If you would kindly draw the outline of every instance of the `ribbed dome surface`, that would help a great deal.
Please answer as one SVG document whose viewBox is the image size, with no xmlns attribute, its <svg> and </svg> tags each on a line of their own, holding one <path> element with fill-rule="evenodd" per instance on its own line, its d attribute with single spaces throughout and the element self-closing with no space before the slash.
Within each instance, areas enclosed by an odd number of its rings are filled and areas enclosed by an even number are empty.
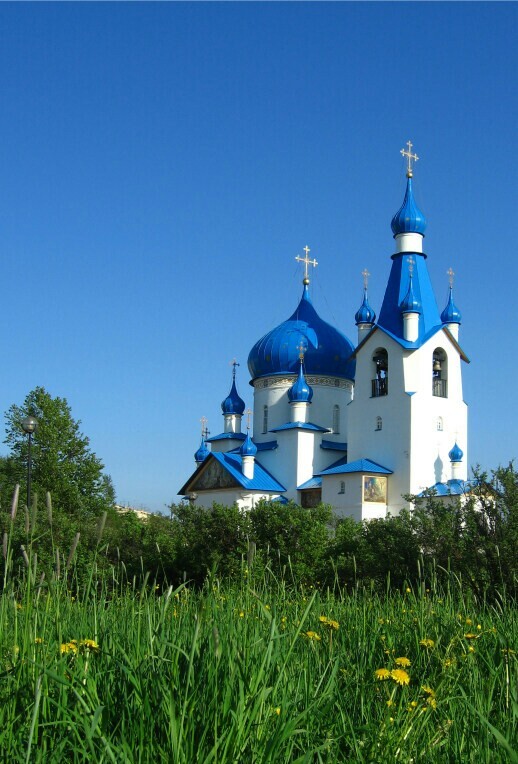
<svg viewBox="0 0 518 764">
<path fill-rule="evenodd" d="M 410 280 L 408 290 L 404 298 L 399 307 L 402 313 L 421 313 L 421 305 L 419 301 L 415 295 L 413 287 L 413 280 L 411 277 Z"/>
<path fill-rule="evenodd" d="M 364 295 L 362 304 L 358 310 L 355 315 L 355 320 L 356 324 L 360 324 L 364 323 L 369 324 L 373 324 L 376 318 L 376 315 L 369 303 L 367 295 L 367 289 L 364 290 Z"/>
<path fill-rule="evenodd" d="M 394 236 L 404 233 L 418 233 L 424 235 L 427 225 L 426 218 L 417 205 L 414 199 L 412 187 L 412 179 L 408 177 L 406 191 L 403 203 L 399 210 L 394 216 L 391 222 L 391 226 Z"/>
<path fill-rule="evenodd" d="M 250 437 L 249 433 L 247 433 L 247 437 L 240 448 L 239 452 L 241 456 L 255 456 L 257 453 L 257 448 Z"/>
<path fill-rule="evenodd" d="M 462 460 L 463 456 L 463 452 L 460 448 L 456 442 L 454 446 L 451 450 L 448 455 L 452 463 L 453 462 L 459 462 Z"/>
<path fill-rule="evenodd" d="M 341 332 L 324 321 L 319 317 L 311 301 L 307 285 L 305 285 L 299 305 L 290 318 L 266 334 L 253 346 L 248 359 L 248 366 L 252 379 L 265 376 L 296 373 L 299 362 L 300 344 L 304 346 L 304 361 L 306 374 L 318 374 L 341 377 L 353 380 L 355 372 L 355 361 L 351 358 L 354 348 L 351 342 Z"/>
<path fill-rule="evenodd" d="M 202 437 L 200 445 L 197 451 L 195 452 L 194 457 L 196 462 L 199 463 L 203 462 L 209 454 L 210 452 L 206 445 L 204 437 Z"/>
</svg>

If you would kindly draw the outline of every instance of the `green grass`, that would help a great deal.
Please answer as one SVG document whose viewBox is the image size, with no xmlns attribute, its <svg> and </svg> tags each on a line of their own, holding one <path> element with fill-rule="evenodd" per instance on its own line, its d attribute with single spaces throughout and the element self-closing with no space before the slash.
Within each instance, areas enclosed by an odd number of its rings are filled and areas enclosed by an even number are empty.
<svg viewBox="0 0 518 764">
<path fill-rule="evenodd" d="M 518 616 L 515 603 L 495 596 L 489 605 L 453 586 L 445 593 L 421 587 L 381 595 L 354 587 L 350 593 L 309 590 L 279 581 L 267 570 L 260 574 L 243 566 L 237 583 L 223 585 L 213 576 L 199 592 L 187 585 L 158 589 L 148 579 L 127 581 L 122 562 L 107 575 L 97 573 L 95 558 L 80 582 L 72 558 L 62 557 L 58 569 L 42 579 L 28 529 L 25 556 L 18 554 L 16 572 L 9 535 L 4 538 L 3 590 L 0 599 L 0 762 L 172 762 L 176 764 L 330 762 L 471 762 L 478 764 L 518 761 L 516 738 L 518 705 Z"/>
</svg>

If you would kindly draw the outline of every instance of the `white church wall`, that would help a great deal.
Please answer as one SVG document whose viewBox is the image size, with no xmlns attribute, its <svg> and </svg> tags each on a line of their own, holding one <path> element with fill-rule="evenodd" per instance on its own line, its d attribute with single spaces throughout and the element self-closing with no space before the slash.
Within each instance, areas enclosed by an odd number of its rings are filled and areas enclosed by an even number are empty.
<svg viewBox="0 0 518 764">
<path fill-rule="evenodd" d="M 233 506 L 235 502 L 240 509 L 247 510 L 252 508 L 262 499 L 268 500 L 275 497 L 274 495 L 257 492 L 248 492 L 238 489 L 219 489 L 221 490 L 199 492 L 196 496 L 195 504 L 204 508 L 209 509 L 216 503 L 225 506 Z"/>
</svg>

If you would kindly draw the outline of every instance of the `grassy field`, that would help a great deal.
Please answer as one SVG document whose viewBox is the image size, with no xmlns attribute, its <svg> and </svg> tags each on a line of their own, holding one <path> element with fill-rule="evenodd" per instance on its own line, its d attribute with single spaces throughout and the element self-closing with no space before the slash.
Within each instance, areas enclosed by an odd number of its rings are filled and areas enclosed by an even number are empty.
<svg viewBox="0 0 518 764">
<path fill-rule="evenodd" d="M 93 567 L 91 578 L 79 586 L 72 567 L 40 583 L 36 560 L 30 558 L 22 582 L 16 584 L 6 576 L 0 603 L 0 757 L 5 762 L 249 762 L 516 762 L 518 618 L 516 606 L 496 598 L 491 605 L 465 598 L 460 591 L 440 592 L 421 587 L 380 595 L 364 590 L 331 593 L 288 587 L 263 571 L 259 580 L 243 565 L 240 582 L 226 586 L 213 579 L 198 593 L 187 585 L 158 589 L 148 580 L 142 585 L 126 581 L 122 564 L 110 577 L 99 580 Z M 4 546 L 8 569 L 12 552 Z"/>
</svg>

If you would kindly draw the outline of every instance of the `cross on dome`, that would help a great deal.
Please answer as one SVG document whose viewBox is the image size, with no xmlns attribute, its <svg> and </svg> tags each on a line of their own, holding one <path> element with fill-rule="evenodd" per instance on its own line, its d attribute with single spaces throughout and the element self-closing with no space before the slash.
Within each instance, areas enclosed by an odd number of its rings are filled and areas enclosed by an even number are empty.
<svg viewBox="0 0 518 764">
<path fill-rule="evenodd" d="M 235 358 L 230 362 L 230 364 L 233 368 L 233 378 L 235 381 L 236 371 L 236 367 L 240 366 L 240 363 L 237 362 Z"/>
<path fill-rule="evenodd" d="M 245 412 L 245 413 L 247 417 L 247 430 L 251 429 L 250 428 L 250 417 L 251 417 L 253 412 L 252 412 L 250 408 Z"/>
<path fill-rule="evenodd" d="M 413 176 L 412 161 L 417 162 L 419 158 L 416 153 L 412 153 L 412 149 L 413 145 L 410 139 L 407 143 L 408 150 L 402 149 L 401 148 L 400 152 L 403 156 L 407 158 L 407 177 L 410 178 Z"/>
<path fill-rule="evenodd" d="M 204 439 L 206 439 L 209 433 L 208 428 L 207 430 L 208 420 L 204 415 L 200 420 L 201 426 L 201 434 Z"/>
<path fill-rule="evenodd" d="M 366 267 L 361 273 L 361 274 L 363 277 L 364 285 L 364 289 L 366 290 L 368 286 L 368 280 L 371 274 L 368 271 Z"/>
<path fill-rule="evenodd" d="M 449 279 L 449 285 L 452 289 L 453 286 L 455 273 L 452 268 L 451 266 L 446 273 L 448 275 Z"/>
<path fill-rule="evenodd" d="M 315 267 L 319 264 L 315 259 L 311 260 L 309 257 L 310 248 L 306 245 L 302 250 L 306 253 L 304 258 L 297 255 L 295 258 L 297 262 L 303 262 L 305 266 L 304 276 L 303 283 L 306 285 L 310 283 L 308 275 L 308 266 L 311 265 Z"/>
</svg>

